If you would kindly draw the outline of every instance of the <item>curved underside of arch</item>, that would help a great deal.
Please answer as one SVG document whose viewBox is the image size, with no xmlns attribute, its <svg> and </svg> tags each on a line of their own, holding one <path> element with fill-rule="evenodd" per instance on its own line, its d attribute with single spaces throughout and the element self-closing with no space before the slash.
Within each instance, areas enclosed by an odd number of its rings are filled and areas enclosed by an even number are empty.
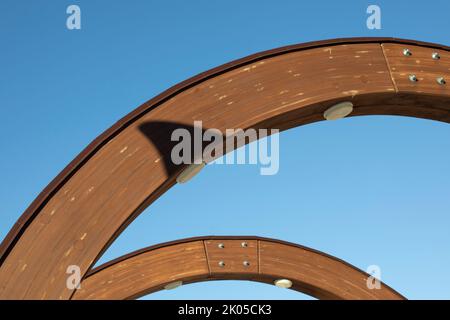
<svg viewBox="0 0 450 320">
<path fill-rule="evenodd" d="M 292 289 L 320 299 L 382 299 L 387 300 L 405 298 L 382 282 L 379 289 L 369 289 L 367 285 L 368 274 L 341 260 L 316 250 L 283 241 L 257 237 L 201 237 L 179 240 L 150 247 L 137 251 L 114 260 L 91 271 L 81 284 L 81 288 L 75 292 L 72 299 L 131 299 L 164 289 L 166 285 L 178 281 L 184 284 L 203 281 L 220 280 L 246 280 L 273 284 L 276 279 L 288 279 L 292 281 Z M 222 268 L 219 264 L 220 260 L 225 263 Z"/>
<path fill-rule="evenodd" d="M 79 265 L 84 276 L 110 244 L 133 219 L 175 183 L 176 177 L 186 166 L 173 166 L 170 161 L 170 134 L 176 128 L 191 128 L 194 120 L 202 120 L 204 128 L 217 128 L 223 132 L 227 128 L 274 128 L 282 130 L 322 120 L 324 111 L 337 102 L 350 101 L 355 105 L 352 116 L 367 115 L 401 115 L 450 122 L 450 90 L 448 84 L 438 84 L 436 77 L 450 78 L 450 48 L 433 44 L 389 38 L 360 38 L 324 41 L 286 47 L 260 53 L 224 65 L 182 82 L 139 107 L 98 137 L 47 186 L 16 223 L 1 245 L 0 298 L 67 299 L 74 293 L 66 287 L 66 270 L 69 265 Z M 418 82 L 409 81 L 409 74 L 417 75 Z M 411 56 L 403 55 L 404 47 L 412 52 Z M 433 52 L 439 53 L 440 59 L 432 59 Z"/>
</svg>

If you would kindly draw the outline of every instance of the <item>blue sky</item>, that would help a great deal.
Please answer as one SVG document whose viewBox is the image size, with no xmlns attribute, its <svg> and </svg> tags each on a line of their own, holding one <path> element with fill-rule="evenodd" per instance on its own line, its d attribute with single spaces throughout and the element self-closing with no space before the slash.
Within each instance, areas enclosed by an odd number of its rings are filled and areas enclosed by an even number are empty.
<svg viewBox="0 0 450 320">
<path fill-rule="evenodd" d="M 294 43 L 341 37 L 370 36 L 387 36 L 416 39 L 449 45 L 450 1 L 417 2 L 407 1 L 209 1 L 203 0 L 181 1 L 45 1 L 1 0 L 0 5 L 0 150 L 0 238 L 4 237 L 16 220 L 43 188 L 93 139 L 117 120 L 145 101 L 178 82 L 223 63 L 260 51 Z M 450 128 L 448 124 L 410 118 L 374 116 L 344 119 L 336 122 L 322 122 L 283 132 L 280 137 L 280 172 L 274 176 L 261 176 L 255 165 L 210 165 L 188 184 L 175 186 L 135 220 L 102 257 L 103 262 L 142 247 L 179 238 L 204 235 L 256 235 L 277 238 L 306 245 L 339 257 L 363 269 L 373 264 L 381 266 L 382 280 L 410 299 L 450 298 L 450 231 Z M 175 290 L 148 295 L 149 299 L 233 298 L 238 299 L 289 299 L 308 298 L 295 292 L 257 283 L 237 282 L 211 282 L 189 285 Z M 382 15 L 382 30 L 368 30 L 366 26 L 366 7 L 371 4 L 380 5 Z M 82 30 L 66 29 L 66 7 L 71 4 L 79 4 L 82 14 Z"/>
</svg>

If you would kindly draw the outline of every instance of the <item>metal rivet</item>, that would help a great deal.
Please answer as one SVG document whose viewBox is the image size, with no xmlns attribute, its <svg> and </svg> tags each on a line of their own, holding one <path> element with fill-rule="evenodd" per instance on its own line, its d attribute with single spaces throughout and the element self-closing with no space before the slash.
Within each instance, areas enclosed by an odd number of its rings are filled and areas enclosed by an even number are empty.
<svg viewBox="0 0 450 320">
<path fill-rule="evenodd" d="M 181 281 L 176 281 L 171 283 L 170 283 L 164 286 L 165 291 L 166 290 L 171 290 L 179 287 L 184 283 Z"/>
<path fill-rule="evenodd" d="M 219 243 L 218 245 L 218 249 L 219 248 L 223 249 L 225 247 L 223 243 Z"/>
<path fill-rule="evenodd" d="M 185 183 L 187 182 L 200 172 L 206 165 L 206 164 L 207 163 L 203 162 L 199 164 L 191 164 L 186 167 L 177 177 L 176 179 L 177 183 Z"/>
<path fill-rule="evenodd" d="M 250 266 L 250 262 L 246 261 L 245 262 L 244 260 L 243 265 L 247 267 Z"/>
<path fill-rule="evenodd" d="M 440 58 L 440 56 L 438 52 L 433 52 L 432 54 L 432 58 L 435 60 L 439 60 Z"/>
<path fill-rule="evenodd" d="M 408 49 L 407 48 L 403 50 L 403 55 L 406 56 L 411 56 L 412 54 L 412 52 Z"/>
<path fill-rule="evenodd" d="M 224 261 L 219 261 L 218 265 L 221 267 L 224 267 L 225 265 Z"/>
<path fill-rule="evenodd" d="M 244 247 L 248 247 L 248 243 L 246 242 L 242 242 L 241 245 L 241 247 L 246 248 Z"/>
<path fill-rule="evenodd" d="M 411 74 L 410 76 L 409 74 L 409 80 L 412 82 L 417 82 L 418 80 L 416 75 L 415 74 Z"/>
<path fill-rule="evenodd" d="M 292 281 L 288 279 L 277 279 L 279 280 L 274 281 L 275 286 L 276 286 L 280 288 L 291 288 L 292 286 Z"/>
<path fill-rule="evenodd" d="M 442 77 L 438 77 L 436 80 L 438 83 L 442 85 L 446 84 L 446 82 L 444 78 Z"/>
<path fill-rule="evenodd" d="M 335 120 L 343 118 L 349 115 L 353 112 L 353 103 L 349 101 L 345 101 L 336 104 L 324 111 L 323 115 L 326 120 Z"/>
</svg>

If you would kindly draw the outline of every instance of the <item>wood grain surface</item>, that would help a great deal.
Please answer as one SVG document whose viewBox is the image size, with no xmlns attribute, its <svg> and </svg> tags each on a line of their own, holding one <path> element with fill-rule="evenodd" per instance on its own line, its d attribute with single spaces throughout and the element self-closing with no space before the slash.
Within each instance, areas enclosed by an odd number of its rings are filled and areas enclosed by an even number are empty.
<svg viewBox="0 0 450 320">
<path fill-rule="evenodd" d="M 351 101 L 354 105 L 352 116 L 381 114 L 409 116 L 450 122 L 450 85 L 440 85 L 433 79 L 440 74 L 450 80 L 449 47 L 397 39 L 341 39 L 286 47 L 253 55 L 203 73 L 172 88 L 144 104 L 121 120 L 94 141 L 58 175 L 30 206 L 1 244 L 0 299 L 69 299 L 73 292 L 66 287 L 68 265 L 79 265 L 84 276 L 101 255 L 128 224 L 148 206 L 173 185 L 176 177 L 185 166 L 173 166 L 170 161 L 170 134 L 176 128 L 191 128 L 194 120 L 202 120 L 204 128 L 216 128 L 222 131 L 228 128 L 274 128 L 282 130 L 322 120 L 324 111 L 336 102 Z M 408 83 L 407 74 L 415 72 L 420 80 L 416 83 Z M 442 59 L 433 60 L 430 55 L 438 49 Z M 401 55 L 406 46 L 414 53 L 408 57 Z"/>
<path fill-rule="evenodd" d="M 383 283 L 379 289 L 369 289 L 367 285 L 368 274 L 341 260 L 316 250 L 283 241 L 265 238 L 232 236 L 234 237 L 202 237 L 180 240 L 143 249 L 114 260 L 93 270 L 83 281 L 80 289 L 75 292 L 72 299 L 133 299 L 163 289 L 165 285 L 181 280 L 184 284 L 202 281 L 221 280 L 242 280 L 262 282 L 273 285 L 276 279 L 290 279 L 293 283 L 292 289 L 320 299 L 363 299 L 367 300 L 392 299 L 404 299 L 404 297 Z M 224 262 L 223 267 L 219 266 L 218 262 Z M 248 267 L 242 262 L 249 262 Z"/>
</svg>

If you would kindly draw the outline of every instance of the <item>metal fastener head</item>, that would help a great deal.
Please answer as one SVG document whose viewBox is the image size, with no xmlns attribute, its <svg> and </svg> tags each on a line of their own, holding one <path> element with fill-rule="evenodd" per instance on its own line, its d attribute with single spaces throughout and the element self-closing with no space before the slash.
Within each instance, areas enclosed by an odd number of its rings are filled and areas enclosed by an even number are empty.
<svg viewBox="0 0 450 320">
<path fill-rule="evenodd" d="M 406 56 L 411 56 L 412 54 L 412 53 L 409 49 L 405 48 L 403 51 L 403 55 Z"/>
<path fill-rule="evenodd" d="M 432 54 L 432 58 L 435 60 L 439 60 L 440 58 L 440 56 L 438 52 L 433 52 Z"/>
<path fill-rule="evenodd" d="M 416 75 L 414 74 L 410 74 L 409 76 L 409 80 L 412 82 L 417 82 L 418 80 Z"/>
<path fill-rule="evenodd" d="M 241 247 L 246 248 L 244 247 L 248 247 L 248 243 L 246 242 L 242 242 L 241 245 Z"/>
<path fill-rule="evenodd" d="M 243 265 L 247 267 L 250 266 L 250 262 L 246 261 L 245 262 L 244 260 Z"/>
<path fill-rule="evenodd" d="M 219 243 L 218 245 L 218 249 L 219 248 L 223 249 L 225 247 L 223 243 Z"/>
<path fill-rule="evenodd" d="M 218 265 L 221 267 L 224 267 L 225 265 L 224 261 L 219 261 Z"/>
<path fill-rule="evenodd" d="M 447 84 L 446 83 L 446 82 L 444 78 L 443 77 L 439 77 L 435 80 L 441 85 Z"/>
</svg>

